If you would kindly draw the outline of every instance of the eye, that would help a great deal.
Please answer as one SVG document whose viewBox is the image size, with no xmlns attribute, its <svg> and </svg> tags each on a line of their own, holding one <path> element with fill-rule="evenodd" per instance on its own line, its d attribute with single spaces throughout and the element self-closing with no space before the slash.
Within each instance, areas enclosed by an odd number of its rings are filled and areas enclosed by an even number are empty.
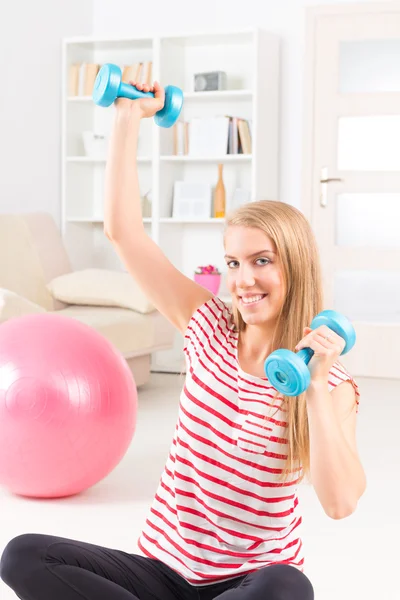
<svg viewBox="0 0 400 600">
<path fill-rule="evenodd" d="M 256 265 L 258 262 L 259 266 L 265 266 L 267 264 L 271 263 L 271 260 L 268 258 L 258 258 L 256 261 Z"/>
<path fill-rule="evenodd" d="M 238 263 L 238 261 L 233 260 L 228 262 L 227 261 L 227 265 L 229 269 L 232 269 L 237 267 Z"/>
</svg>

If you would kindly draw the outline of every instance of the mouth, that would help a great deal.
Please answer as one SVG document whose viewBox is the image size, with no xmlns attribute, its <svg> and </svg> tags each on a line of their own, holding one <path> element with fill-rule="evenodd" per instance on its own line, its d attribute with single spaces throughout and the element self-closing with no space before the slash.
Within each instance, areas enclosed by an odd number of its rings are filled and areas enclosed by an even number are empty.
<svg viewBox="0 0 400 600">
<path fill-rule="evenodd" d="M 245 307 L 251 306 L 258 305 L 269 295 L 267 294 L 255 294 L 251 296 L 239 296 L 239 302 L 241 306 L 247 306 Z"/>
</svg>

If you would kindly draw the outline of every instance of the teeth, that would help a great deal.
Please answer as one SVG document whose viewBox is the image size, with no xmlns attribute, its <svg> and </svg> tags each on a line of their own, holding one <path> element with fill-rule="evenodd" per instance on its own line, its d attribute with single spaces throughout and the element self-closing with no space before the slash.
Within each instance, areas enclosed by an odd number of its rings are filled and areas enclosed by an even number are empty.
<svg viewBox="0 0 400 600">
<path fill-rule="evenodd" d="M 265 295 L 259 295 L 255 296 L 249 297 L 246 298 L 242 297 L 242 302 L 246 304 L 253 303 L 261 300 L 264 296 Z"/>
</svg>

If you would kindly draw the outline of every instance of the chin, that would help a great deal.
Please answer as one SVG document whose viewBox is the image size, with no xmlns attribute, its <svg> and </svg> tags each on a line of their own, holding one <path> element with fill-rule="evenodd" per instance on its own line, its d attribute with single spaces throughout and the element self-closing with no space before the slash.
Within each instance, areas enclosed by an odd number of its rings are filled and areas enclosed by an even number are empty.
<svg viewBox="0 0 400 600">
<path fill-rule="evenodd" d="M 276 321 L 279 315 L 279 311 L 274 311 L 268 310 L 258 311 L 244 310 L 235 303 L 236 308 L 244 322 L 248 325 L 252 325 L 263 326 L 270 325 Z"/>
<path fill-rule="evenodd" d="M 241 316 L 241 317 L 246 324 L 251 325 L 264 325 L 270 322 L 271 321 L 271 317 L 269 315 L 265 315 L 249 314 L 244 311 L 242 313 L 242 311 L 238 309 L 238 311 Z"/>
<path fill-rule="evenodd" d="M 270 319 L 265 319 L 265 316 L 264 318 L 258 317 L 251 315 L 252 316 L 241 315 L 244 322 L 248 325 L 258 325 L 260 326 L 265 325 L 269 323 Z"/>
</svg>

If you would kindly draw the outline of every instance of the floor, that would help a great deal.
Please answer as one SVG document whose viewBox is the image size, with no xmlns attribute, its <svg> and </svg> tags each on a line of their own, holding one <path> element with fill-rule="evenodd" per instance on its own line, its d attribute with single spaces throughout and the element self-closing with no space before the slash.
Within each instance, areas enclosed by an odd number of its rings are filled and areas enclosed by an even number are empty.
<svg viewBox="0 0 400 600">
<path fill-rule="evenodd" d="M 399 501 L 400 449 L 400 381 L 363 379 L 358 381 L 361 392 L 358 435 L 360 453 L 367 473 L 368 489 L 354 515 L 341 521 L 333 521 L 324 514 L 310 486 L 301 486 L 300 495 L 304 516 L 304 541 L 307 559 L 306 571 L 313 583 L 317 600 L 395 600 L 400 597 L 400 586 L 398 576 L 398 542 L 400 535 Z M 0 487 L 0 552 L 10 538 L 22 533 L 31 532 L 48 533 L 118 548 L 130 552 L 136 552 L 136 541 L 157 485 L 169 448 L 177 416 L 179 393 L 183 380 L 181 375 L 152 374 L 150 383 L 140 389 L 137 428 L 131 447 L 117 468 L 104 480 L 80 496 L 56 501 L 36 501 L 12 496 Z M 0 581 L 0 600 L 15 600 L 14 594 Z"/>
</svg>

